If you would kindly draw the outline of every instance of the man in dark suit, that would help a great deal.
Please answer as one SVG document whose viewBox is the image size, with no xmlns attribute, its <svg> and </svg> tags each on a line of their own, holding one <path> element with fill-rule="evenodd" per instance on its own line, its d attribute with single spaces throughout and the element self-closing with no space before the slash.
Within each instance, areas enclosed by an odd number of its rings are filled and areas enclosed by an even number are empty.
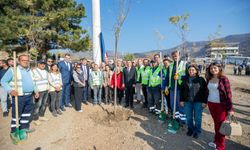
<svg viewBox="0 0 250 150">
<path fill-rule="evenodd" d="M 61 99 L 60 106 L 61 110 L 65 111 L 64 105 L 66 107 L 72 107 L 72 105 L 70 103 L 70 98 L 71 84 L 73 68 L 72 64 L 70 62 L 70 58 L 71 60 L 70 54 L 66 53 L 68 54 L 65 54 L 64 60 L 60 62 L 59 62 L 58 66 L 60 70 L 62 77 L 63 86 Z"/>
<path fill-rule="evenodd" d="M 87 64 L 87 59 L 85 58 L 81 58 L 83 59 L 80 59 L 81 64 L 81 68 L 84 74 L 85 87 L 84 85 L 83 90 L 83 100 L 82 98 L 83 103 L 88 104 L 87 102 L 88 100 L 88 90 L 89 84 L 88 86 L 89 74 L 89 66 Z"/>
<path fill-rule="evenodd" d="M 135 92 L 136 76 L 136 70 L 134 66 L 133 66 L 131 61 L 128 61 L 127 63 L 127 67 L 124 68 L 123 73 L 123 82 L 125 85 L 125 95 L 126 103 L 125 107 L 131 106 L 129 107 L 134 108 L 133 103 L 133 95 Z"/>
</svg>

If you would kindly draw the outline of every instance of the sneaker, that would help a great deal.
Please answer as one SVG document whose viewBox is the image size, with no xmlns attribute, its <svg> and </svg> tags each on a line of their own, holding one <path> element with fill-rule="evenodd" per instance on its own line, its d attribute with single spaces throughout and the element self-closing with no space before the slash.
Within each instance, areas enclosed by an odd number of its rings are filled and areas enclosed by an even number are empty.
<svg viewBox="0 0 250 150">
<path fill-rule="evenodd" d="M 87 101 L 83 101 L 84 104 L 87 105 L 88 105 L 88 102 Z"/>
<path fill-rule="evenodd" d="M 39 120 L 44 121 L 48 121 L 49 119 L 45 117 L 39 117 Z"/>
<path fill-rule="evenodd" d="M 64 107 L 67 107 L 72 108 L 72 106 L 69 102 L 69 104 Z"/>
<path fill-rule="evenodd" d="M 5 112 L 3 112 L 3 117 L 8 117 L 9 112 L 7 111 Z"/>
<path fill-rule="evenodd" d="M 56 114 L 62 115 L 62 112 L 59 110 L 55 111 L 58 113 Z"/>
<path fill-rule="evenodd" d="M 81 110 L 76 111 L 82 113 L 84 111 Z"/>
<path fill-rule="evenodd" d="M 216 144 L 213 142 L 209 142 L 208 145 L 213 148 L 216 149 Z"/>
<path fill-rule="evenodd" d="M 54 113 L 53 111 L 52 116 L 57 117 L 57 113 L 55 111 Z"/>
<path fill-rule="evenodd" d="M 63 106 L 61 109 L 62 111 L 66 111 L 66 110 Z"/>
<path fill-rule="evenodd" d="M 198 133 L 194 133 L 193 136 L 193 138 L 198 139 L 199 137 Z"/>
<path fill-rule="evenodd" d="M 38 120 L 34 121 L 33 121 L 35 125 L 39 126 L 40 124 L 41 126 L 41 122 Z"/>
</svg>

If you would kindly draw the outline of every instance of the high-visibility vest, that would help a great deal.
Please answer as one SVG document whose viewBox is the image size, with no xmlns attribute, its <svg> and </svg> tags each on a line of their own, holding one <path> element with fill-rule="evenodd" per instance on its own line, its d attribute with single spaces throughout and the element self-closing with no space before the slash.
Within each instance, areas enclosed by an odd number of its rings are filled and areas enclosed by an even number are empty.
<svg viewBox="0 0 250 150">
<path fill-rule="evenodd" d="M 55 89 L 52 85 L 57 85 L 61 85 L 62 83 L 61 73 L 55 74 L 51 73 L 49 74 L 51 78 L 51 84 L 52 84 L 51 86 L 50 84 L 49 90 L 50 92 L 55 91 Z M 60 89 L 62 90 L 62 86 Z"/>
<path fill-rule="evenodd" d="M 179 65 L 178 66 L 177 71 L 180 77 L 181 76 L 185 76 L 186 74 L 186 62 L 184 61 L 180 61 Z M 168 85 L 169 89 L 171 85 L 171 79 L 172 75 L 176 74 L 174 73 L 173 72 L 174 62 L 170 64 L 169 69 L 169 87 Z M 179 79 L 177 80 L 179 85 L 183 82 L 181 81 L 183 80 Z"/>
<path fill-rule="evenodd" d="M 141 84 L 144 85 L 148 85 L 149 78 L 149 74 L 151 70 L 151 67 L 149 66 L 147 66 L 143 68 L 140 73 L 142 78 Z"/>
<path fill-rule="evenodd" d="M 102 83 L 102 73 L 99 71 L 93 71 L 92 73 L 91 71 L 92 81 L 93 81 L 92 83 L 93 87 L 95 85 L 101 85 Z"/>
<path fill-rule="evenodd" d="M 149 87 L 155 87 L 159 85 L 161 85 L 161 76 L 160 78 L 159 74 L 161 70 L 161 68 L 159 65 L 156 70 L 153 72 L 153 69 L 151 69 L 149 77 Z"/>
<path fill-rule="evenodd" d="M 22 77 L 21 72 L 19 67 L 18 66 L 16 72 L 17 70 L 17 88 L 18 96 L 23 96 L 24 92 L 23 94 L 23 90 L 22 83 L 23 85 L 22 81 Z M 9 68 L 11 69 L 13 73 L 13 77 L 9 84 L 13 91 L 14 89 L 15 91 L 15 87 L 14 74 L 14 68 Z M 31 77 L 33 77 L 31 72 L 29 69 L 29 72 L 31 76 Z M 33 82 L 33 78 L 32 78 L 32 82 Z M 31 81 L 26 81 L 29 82 Z"/>
<path fill-rule="evenodd" d="M 142 70 L 144 69 L 144 66 L 140 66 L 140 68 L 138 67 L 136 67 L 136 81 L 139 82 L 140 81 L 141 71 Z"/>
<path fill-rule="evenodd" d="M 35 81 L 35 83 L 39 92 L 41 92 L 49 90 L 48 74 L 49 73 L 45 70 L 41 70 L 36 68 L 37 69 L 35 69 L 32 71 L 31 71 L 33 74 Z M 46 75 L 44 76 L 43 74 L 45 73 Z"/>
<path fill-rule="evenodd" d="M 164 67 L 162 70 L 164 77 L 166 77 L 167 71 L 168 70 Z"/>
</svg>

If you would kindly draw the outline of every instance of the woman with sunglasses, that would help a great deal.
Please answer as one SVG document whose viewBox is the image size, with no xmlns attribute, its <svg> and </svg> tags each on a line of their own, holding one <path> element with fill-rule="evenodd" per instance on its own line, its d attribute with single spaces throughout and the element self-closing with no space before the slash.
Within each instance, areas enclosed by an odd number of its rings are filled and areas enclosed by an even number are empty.
<svg viewBox="0 0 250 150">
<path fill-rule="evenodd" d="M 207 69 L 206 75 L 207 81 L 207 86 L 209 91 L 208 98 L 208 107 L 209 109 L 214 122 L 215 134 L 214 138 L 214 142 L 209 142 L 209 146 L 218 150 L 224 150 L 225 148 L 225 135 L 223 135 L 219 132 L 221 125 L 226 119 L 227 115 L 234 115 L 234 113 L 232 103 L 232 95 L 231 90 L 230 83 L 228 79 L 223 73 L 223 69 L 220 63 L 211 63 Z"/>
</svg>

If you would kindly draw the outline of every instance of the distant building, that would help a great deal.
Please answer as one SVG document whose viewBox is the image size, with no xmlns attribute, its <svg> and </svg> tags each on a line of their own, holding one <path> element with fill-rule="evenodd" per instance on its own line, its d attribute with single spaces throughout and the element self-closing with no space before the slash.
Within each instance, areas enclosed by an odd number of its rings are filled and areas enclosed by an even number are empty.
<svg viewBox="0 0 250 150">
<path fill-rule="evenodd" d="M 225 58 L 225 62 L 228 64 L 238 64 L 236 65 L 242 64 L 246 64 L 250 61 L 250 57 L 235 56 L 227 56 L 229 57 Z"/>
<path fill-rule="evenodd" d="M 218 60 L 222 60 L 220 59 L 225 58 L 233 56 L 242 56 L 239 52 L 239 43 L 222 43 L 220 44 L 216 45 L 218 46 L 213 46 L 209 47 L 206 49 L 206 53 L 207 57 L 208 57 Z"/>
</svg>

